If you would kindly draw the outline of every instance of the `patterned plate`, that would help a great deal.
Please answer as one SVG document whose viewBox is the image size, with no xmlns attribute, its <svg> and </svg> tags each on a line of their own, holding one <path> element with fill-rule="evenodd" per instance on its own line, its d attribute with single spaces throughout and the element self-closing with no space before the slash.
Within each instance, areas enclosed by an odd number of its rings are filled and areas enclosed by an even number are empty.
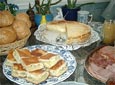
<svg viewBox="0 0 115 85">
<path fill-rule="evenodd" d="M 60 82 L 66 79 L 72 74 L 73 74 L 73 73 L 75 70 L 77 65 L 75 57 L 68 51 L 63 50 L 63 49 L 56 46 L 46 45 L 36 45 L 27 47 L 25 47 L 31 51 L 32 50 L 34 50 L 38 48 L 49 51 L 50 52 L 56 53 L 62 56 L 60 57 L 62 58 L 66 61 L 68 69 L 65 73 L 58 77 L 55 77 L 49 78 L 45 81 L 39 84 L 42 85 L 52 85 Z M 22 78 L 20 78 L 12 77 L 11 72 L 11 68 L 5 65 L 5 61 L 3 64 L 3 72 L 6 77 L 10 80 L 18 84 L 23 85 L 34 85 L 34 84 L 29 82 Z"/>
<path fill-rule="evenodd" d="M 47 32 L 46 28 L 46 24 L 42 24 L 40 25 L 39 26 L 37 30 L 36 30 L 34 34 L 37 40 L 47 43 L 52 45 L 59 46 L 66 50 L 76 50 L 80 48 L 81 47 L 89 46 L 90 45 L 95 42 L 100 40 L 100 37 L 96 31 L 94 31 L 91 27 L 91 35 L 90 39 L 83 43 L 79 43 L 81 44 L 77 43 L 67 44 L 65 43 L 66 39 L 64 35 L 63 34 L 59 34 L 54 32 L 55 33 Z"/>
</svg>

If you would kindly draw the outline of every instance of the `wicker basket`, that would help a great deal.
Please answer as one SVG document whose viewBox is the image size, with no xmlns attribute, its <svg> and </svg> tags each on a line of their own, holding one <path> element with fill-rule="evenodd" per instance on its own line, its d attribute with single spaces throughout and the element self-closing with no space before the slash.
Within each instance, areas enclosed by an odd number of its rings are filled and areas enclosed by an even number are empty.
<svg viewBox="0 0 115 85">
<path fill-rule="evenodd" d="M 31 34 L 29 34 L 29 35 L 24 38 L 24 39 L 16 41 L 15 42 L 3 45 L 0 45 L 0 55 L 8 55 L 6 54 L 10 51 L 9 50 L 17 48 L 20 48 L 24 47 L 24 46 L 26 43 Z"/>
</svg>

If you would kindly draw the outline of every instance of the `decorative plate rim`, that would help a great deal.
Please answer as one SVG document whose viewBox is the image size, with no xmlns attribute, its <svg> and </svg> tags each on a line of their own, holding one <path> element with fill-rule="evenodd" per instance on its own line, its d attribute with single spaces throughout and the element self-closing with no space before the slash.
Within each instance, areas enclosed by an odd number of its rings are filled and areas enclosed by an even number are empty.
<svg viewBox="0 0 115 85">
<path fill-rule="evenodd" d="M 34 33 L 35 38 L 40 41 L 45 43 L 57 46 L 59 46 L 66 50 L 76 50 L 80 48 L 81 47 L 89 46 L 90 45 L 95 42 L 100 40 L 99 34 L 91 28 L 91 35 L 90 39 L 85 42 L 80 44 L 76 43 L 69 44 L 67 45 L 65 44 L 52 42 L 48 41 L 45 39 L 44 38 L 42 35 L 43 32 L 46 28 L 46 24 L 42 24 L 38 26 L 38 28 Z"/>
<path fill-rule="evenodd" d="M 65 50 L 64 50 L 61 48 L 56 46 L 50 45 L 35 45 L 26 47 L 24 47 L 30 50 L 35 50 L 33 49 L 40 48 L 51 52 L 58 53 L 60 56 L 61 54 L 61 56 L 67 63 L 68 69 L 65 73 L 58 77 L 49 78 L 45 81 L 41 83 L 40 84 L 40 85 L 44 85 L 55 84 L 63 81 L 72 75 L 76 69 L 77 65 L 76 59 L 75 58 L 69 51 Z M 3 73 L 6 77 L 7 78 L 13 82 L 18 83 L 16 84 L 26 85 L 24 84 L 28 85 L 26 84 L 31 85 L 35 85 L 33 83 L 27 82 L 25 79 L 21 78 L 16 78 L 11 76 L 11 68 L 5 65 L 5 61 L 4 60 L 3 67 Z"/>
</svg>

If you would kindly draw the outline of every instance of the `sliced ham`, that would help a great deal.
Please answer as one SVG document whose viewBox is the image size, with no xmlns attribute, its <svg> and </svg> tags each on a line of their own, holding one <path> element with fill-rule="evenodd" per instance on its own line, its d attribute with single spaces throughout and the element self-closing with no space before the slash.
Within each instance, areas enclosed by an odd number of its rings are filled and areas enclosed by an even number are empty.
<svg viewBox="0 0 115 85">
<path fill-rule="evenodd" d="M 105 46 L 103 47 L 99 50 L 101 54 L 102 53 L 106 53 L 104 54 L 109 53 L 115 53 L 115 47 L 111 46 Z"/>
<path fill-rule="evenodd" d="M 106 46 L 102 48 L 99 50 L 100 55 L 101 54 L 108 55 L 109 56 L 114 59 L 115 59 L 115 47 L 111 46 Z"/>
<path fill-rule="evenodd" d="M 110 71 L 109 69 L 105 69 L 96 65 L 97 64 L 91 63 L 90 64 L 90 65 L 88 69 L 91 74 L 91 75 L 105 83 L 112 75 L 115 75 L 115 73 Z"/>
<path fill-rule="evenodd" d="M 111 72 L 115 74 L 115 64 L 111 65 L 109 65 L 105 68 L 107 69 Z"/>
<path fill-rule="evenodd" d="M 102 81 L 102 82 L 106 82 L 111 76 L 115 75 L 115 47 L 109 46 L 105 46 L 96 51 L 90 56 L 88 61 L 89 63 L 89 65 L 88 69 L 91 75 L 92 75 L 96 78 Z"/>
<path fill-rule="evenodd" d="M 111 46 L 106 46 L 93 53 L 92 57 L 89 58 L 89 62 L 93 62 L 99 66 L 105 68 L 106 68 L 107 65 L 113 65 L 111 64 L 115 63 L 115 48 Z"/>
</svg>

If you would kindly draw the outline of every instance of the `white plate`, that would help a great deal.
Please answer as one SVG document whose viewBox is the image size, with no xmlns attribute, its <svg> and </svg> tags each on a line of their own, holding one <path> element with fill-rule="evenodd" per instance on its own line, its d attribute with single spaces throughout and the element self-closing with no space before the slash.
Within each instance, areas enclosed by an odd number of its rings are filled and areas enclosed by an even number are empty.
<svg viewBox="0 0 115 85">
<path fill-rule="evenodd" d="M 66 50 L 75 50 L 80 48 L 81 47 L 89 46 L 90 45 L 95 42 L 100 40 L 100 38 L 97 32 L 92 29 L 91 31 L 91 35 L 90 39 L 85 42 L 81 44 L 75 43 L 69 44 L 65 44 L 65 39 L 66 39 L 64 35 L 62 34 L 60 34 L 56 33 L 55 36 L 53 32 L 52 35 L 50 31 L 49 34 L 46 30 L 46 24 L 42 24 L 40 25 L 39 26 L 37 30 L 36 30 L 34 34 L 37 40 L 50 44 L 57 46 L 59 46 Z M 60 39 L 60 36 L 62 41 L 59 42 L 58 39 Z"/>
<path fill-rule="evenodd" d="M 63 74 L 61 76 L 57 77 L 48 78 L 47 80 L 39 84 L 42 85 L 52 85 L 60 82 L 66 79 L 72 74 L 73 74 L 73 73 L 75 70 L 77 65 L 75 57 L 68 51 L 63 50 L 63 49 L 56 46 L 46 45 L 35 45 L 33 46 L 25 47 L 29 49 L 29 50 L 33 50 L 39 48 L 40 48 L 44 50 L 46 50 L 50 52 L 56 53 L 60 55 L 61 55 L 61 56 L 67 63 L 68 70 Z M 34 85 L 31 83 L 26 81 L 25 79 L 21 78 L 12 77 L 11 74 L 11 68 L 5 65 L 5 61 L 3 64 L 3 72 L 6 77 L 10 80 L 18 84 L 23 85 Z"/>
<path fill-rule="evenodd" d="M 55 85 L 87 85 L 89 84 L 78 82 L 72 81 L 68 81 L 66 82 L 62 82 Z"/>
</svg>

